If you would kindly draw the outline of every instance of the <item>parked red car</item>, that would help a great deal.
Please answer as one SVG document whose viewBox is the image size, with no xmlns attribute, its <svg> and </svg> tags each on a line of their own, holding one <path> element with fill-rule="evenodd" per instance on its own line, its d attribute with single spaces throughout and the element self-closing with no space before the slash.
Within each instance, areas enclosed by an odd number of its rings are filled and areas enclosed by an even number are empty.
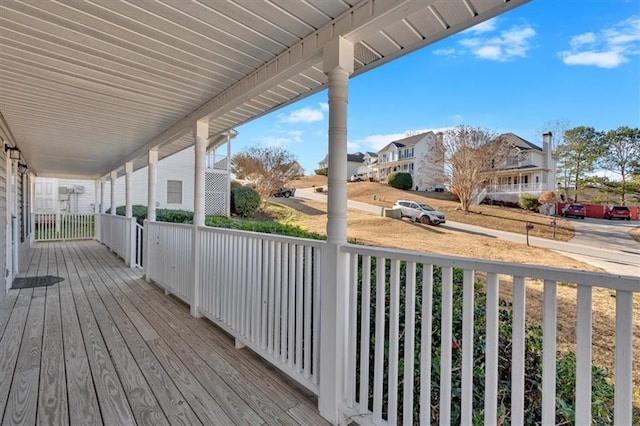
<svg viewBox="0 0 640 426">
<path fill-rule="evenodd" d="M 615 218 L 618 219 L 623 219 L 630 220 L 630 211 L 628 207 L 624 206 L 615 206 L 608 208 L 605 211 L 604 218 L 610 220 Z"/>
<path fill-rule="evenodd" d="M 571 216 L 576 218 L 583 219 L 585 218 L 585 209 L 583 205 L 579 204 L 568 204 L 563 208 L 562 212 L 562 216 L 567 217 Z"/>
</svg>

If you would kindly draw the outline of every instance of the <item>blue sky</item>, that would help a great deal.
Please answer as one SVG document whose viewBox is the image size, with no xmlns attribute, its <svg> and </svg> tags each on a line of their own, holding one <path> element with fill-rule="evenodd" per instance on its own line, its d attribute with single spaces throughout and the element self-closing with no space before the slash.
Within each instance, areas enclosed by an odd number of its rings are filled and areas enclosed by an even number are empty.
<svg viewBox="0 0 640 426">
<path fill-rule="evenodd" d="M 640 0 L 535 0 L 517 9 L 361 75 L 350 80 L 348 122 L 349 152 L 376 151 L 389 142 L 404 137 L 407 132 L 445 128 L 462 124 L 486 128 L 495 132 L 511 132 L 540 145 L 545 124 L 553 120 L 567 120 L 571 127 L 583 125 L 606 131 L 621 126 L 640 127 Z M 327 93 L 324 91 L 238 128 L 239 135 L 232 143 L 232 153 L 254 146 L 279 146 L 292 153 L 310 175 L 327 153 Z"/>
</svg>

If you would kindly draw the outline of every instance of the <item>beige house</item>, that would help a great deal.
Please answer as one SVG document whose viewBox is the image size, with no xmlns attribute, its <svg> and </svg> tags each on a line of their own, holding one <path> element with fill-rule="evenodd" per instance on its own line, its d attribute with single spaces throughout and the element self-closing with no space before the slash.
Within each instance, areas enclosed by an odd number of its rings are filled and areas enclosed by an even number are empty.
<svg viewBox="0 0 640 426">
<path fill-rule="evenodd" d="M 522 194 L 540 195 L 545 191 L 556 191 L 556 157 L 552 154 L 551 143 L 551 132 L 543 133 L 542 147 L 532 143 L 512 133 L 508 133 L 501 135 L 513 148 L 513 152 L 495 179 L 486 186 L 484 196 L 491 200 L 517 202 Z"/>
</svg>

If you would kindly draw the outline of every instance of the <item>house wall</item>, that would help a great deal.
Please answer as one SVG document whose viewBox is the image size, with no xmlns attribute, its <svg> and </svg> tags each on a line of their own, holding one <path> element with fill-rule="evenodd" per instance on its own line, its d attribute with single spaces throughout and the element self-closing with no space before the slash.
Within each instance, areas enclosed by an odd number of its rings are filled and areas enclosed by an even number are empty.
<svg viewBox="0 0 640 426">
<path fill-rule="evenodd" d="M 194 148 L 190 147 L 169 157 L 159 160 L 157 168 L 157 191 L 156 198 L 158 207 L 171 209 L 194 210 L 194 165 L 195 159 Z M 148 197 L 148 166 L 132 172 L 132 203 L 146 205 Z M 167 203 L 167 183 L 170 180 L 182 181 L 182 203 Z M 116 207 L 125 205 L 125 176 L 121 176 L 116 180 L 115 203 Z M 105 190 L 105 199 L 106 209 L 110 208 L 110 181 L 106 181 L 104 186 Z"/>
<path fill-rule="evenodd" d="M 6 172 L 6 156 L 4 149 L 0 149 L 0 223 L 4 224 L 0 228 L 0 269 L 3 278 L 5 275 L 7 256 L 6 249 L 7 243 L 6 245 L 7 238 L 5 221 L 6 215 L 6 201 L 7 197 Z M 6 292 L 6 285 L 4 278 L 0 282 L 2 282 L 0 290 L 0 300 L 2 300 Z"/>
</svg>

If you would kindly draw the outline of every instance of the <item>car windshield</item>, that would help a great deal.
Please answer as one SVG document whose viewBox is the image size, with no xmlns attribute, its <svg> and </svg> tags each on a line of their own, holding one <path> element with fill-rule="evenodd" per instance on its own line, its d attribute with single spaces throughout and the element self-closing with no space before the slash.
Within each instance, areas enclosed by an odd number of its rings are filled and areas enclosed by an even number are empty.
<svg viewBox="0 0 640 426">
<path fill-rule="evenodd" d="M 629 209 L 628 208 L 623 206 L 615 206 L 614 205 L 613 210 L 621 210 L 625 211 Z"/>
<path fill-rule="evenodd" d="M 419 207 L 424 210 L 429 211 L 433 211 L 436 210 L 427 205 L 422 203 L 418 203 Z"/>
</svg>

